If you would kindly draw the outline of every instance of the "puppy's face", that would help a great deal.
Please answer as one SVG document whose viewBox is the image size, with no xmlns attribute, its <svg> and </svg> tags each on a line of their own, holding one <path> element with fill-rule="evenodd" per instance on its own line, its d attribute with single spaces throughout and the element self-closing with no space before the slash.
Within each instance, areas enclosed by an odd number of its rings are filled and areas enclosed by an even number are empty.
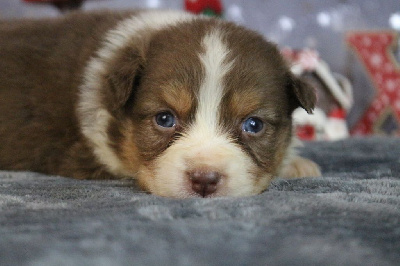
<svg viewBox="0 0 400 266">
<path fill-rule="evenodd" d="M 309 111 L 313 106 L 313 93 L 291 75 L 275 46 L 265 41 L 256 34 L 230 24 L 208 20 L 187 23 L 157 31 L 150 37 L 134 41 L 135 45 L 127 45 L 114 59 L 109 66 L 104 101 L 111 116 L 107 130 L 110 145 L 117 156 L 123 173 L 135 176 L 143 188 L 157 195 L 173 197 L 192 197 L 239 196 L 256 194 L 266 189 L 271 179 L 277 172 L 286 155 L 291 139 L 291 111 L 300 105 Z"/>
</svg>

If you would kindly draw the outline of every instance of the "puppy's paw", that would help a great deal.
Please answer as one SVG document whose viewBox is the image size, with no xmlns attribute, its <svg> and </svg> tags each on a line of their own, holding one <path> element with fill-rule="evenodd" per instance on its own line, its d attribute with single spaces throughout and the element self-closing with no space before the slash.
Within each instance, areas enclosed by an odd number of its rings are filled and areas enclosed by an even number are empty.
<svg viewBox="0 0 400 266">
<path fill-rule="evenodd" d="M 287 178 L 309 177 L 316 177 L 321 176 L 321 172 L 319 166 L 314 162 L 308 159 L 298 156 L 296 156 L 287 164 L 283 167 L 279 174 L 280 177 Z"/>
</svg>

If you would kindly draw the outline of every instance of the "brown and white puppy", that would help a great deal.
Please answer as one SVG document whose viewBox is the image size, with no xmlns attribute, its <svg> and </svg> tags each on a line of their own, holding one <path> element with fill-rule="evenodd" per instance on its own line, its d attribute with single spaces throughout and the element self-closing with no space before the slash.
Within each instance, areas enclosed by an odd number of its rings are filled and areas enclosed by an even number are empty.
<svg viewBox="0 0 400 266">
<path fill-rule="evenodd" d="M 274 176 L 319 176 L 318 166 L 309 160 L 293 155 L 291 111 L 300 106 L 311 113 L 315 102 L 314 91 L 292 75 L 276 47 L 256 33 L 227 22 L 173 11 L 141 11 L 137 12 L 113 12 L 75 13 L 56 19 L 0 22 L 0 169 L 28 170 L 83 179 L 106 178 L 136 178 L 144 190 L 161 196 L 178 197 L 191 197 L 240 196 L 256 194 L 265 190 Z"/>
</svg>

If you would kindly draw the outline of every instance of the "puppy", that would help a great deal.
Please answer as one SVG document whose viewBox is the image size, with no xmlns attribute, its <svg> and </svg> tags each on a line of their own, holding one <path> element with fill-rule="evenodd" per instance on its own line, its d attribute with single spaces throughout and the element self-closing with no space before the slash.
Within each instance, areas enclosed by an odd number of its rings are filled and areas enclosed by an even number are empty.
<svg viewBox="0 0 400 266">
<path fill-rule="evenodd" d="M 254 32 L 224 21 L 172 11 L 138 11 L 134 12 L 113 12 L 73 13 L 57 19 L 31 20 L 0 22 L 0 169 L 27 170 L 82 179 L 134 178 L 143 189 L 157 195 L 182 198 L 187 197 L 243 196 L 256 194 L 265 190 L 273 177 L 277 175 L 291 177 L 319 175 L 318 165 L 309 160 L 294 155 L 291 112 L 299 106 L 311 113 L 316 100 L 313 90 L 300 80 L 292 75 L 276 47 Z"/>
</svg>

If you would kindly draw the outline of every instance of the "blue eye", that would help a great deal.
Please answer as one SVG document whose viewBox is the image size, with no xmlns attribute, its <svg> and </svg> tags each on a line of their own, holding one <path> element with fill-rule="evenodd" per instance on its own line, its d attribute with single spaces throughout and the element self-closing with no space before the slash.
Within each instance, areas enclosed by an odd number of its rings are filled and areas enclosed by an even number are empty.
<svg viewBox="0 0 400 266">
<path fill-rule="evenodd" d="M 173 114 L 167 111 L 166 111 L 158 113 L 155 117 L 155 120 L 157 124 L 158 125 L 165 128 L 169 128 L 174 127 L 176 123 L 175 118 Z"/>
<path fill-rule="evenodd" d="M 250 117 L 242 123 L 242 129 L 244 132 L 249 133 L 255 134 L 261 131 L 264 127 L 264 125 L 262 121 L 258 118 L 254 117 Z"/>
</svg>

